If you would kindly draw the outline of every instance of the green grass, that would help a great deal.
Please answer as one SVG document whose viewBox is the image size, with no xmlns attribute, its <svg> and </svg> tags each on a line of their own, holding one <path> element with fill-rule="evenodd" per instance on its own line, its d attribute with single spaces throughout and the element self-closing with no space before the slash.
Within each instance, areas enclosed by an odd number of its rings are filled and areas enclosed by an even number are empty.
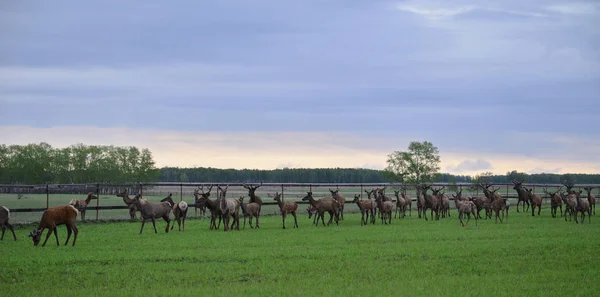
<svg viewBox="0 0 600 297">
<path fill-rule="evenodd" d="M 244 296 L 416 296 L 555 296 L 562 295 L 597 296 L 600 278 L 596 253 L 600 244 L 600 230 L 596 217 L 582 225 L 551 218 L 548 209 L 544 209 L 541 218 L 512 212 L 507 225 L 482 220 L 477 227 L 472 220 L 468 228 L 461 228 L 454 212 L 452 217 L 433 222 L 415 218 L 396 219 L 388 226 L 378 224 L 361 227 L 359 214 L 349 214 L 339 226 L 313 227 L 304 212 L 299 217 L 300 228 L 282 230 L 280 216 L 266 216 L 261 219 L 261 229 L 228 232 L 208 230 L 208 220 L 189 220 L 185 232 L 164 233 L 164 221 L 157 222 L 158 234 L 154 234 L 151 224 L 146 224 L 144 234 L 138 235 L 141 223 L 79 224 L 80 233 L 76 247 L 62 246 L 66 237 L 65 227 L 59 227 L 60 248 L 56 246 L 52 236 L 45 247 L 34 248 L 26 236 L 32 225 L 18 227 L 16 243 L 9 234 L 0 244 L 0 291 L 5 296 L 72 296 L 91 295 L 114 296 L 181 296 L 185 295 L 222 296 L 234 294 Z M 294 221 L 288 216 L 287 227 L 291 227 Z"/>
</svg>

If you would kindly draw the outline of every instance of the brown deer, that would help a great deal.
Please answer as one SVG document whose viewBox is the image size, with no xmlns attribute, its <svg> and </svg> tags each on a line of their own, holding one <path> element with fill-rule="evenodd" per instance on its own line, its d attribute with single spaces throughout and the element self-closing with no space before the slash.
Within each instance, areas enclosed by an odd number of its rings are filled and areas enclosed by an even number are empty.
<svg viewBox="0 0 600 297">
<path fill-rule="evenodd" d="M 361 226 L 366 225 L 368 225 L 369 221 L 369 215 L 370 213 L 373 217 L 373 208 L 372 206 L 373 204 L 371 200 L 360 200 L 360 195 L 356 193 L 352 202 L 357 204 L 358 207 L 361 212 Z"/>
<path fill-rule="evenodd" d="M 197 200 L 200 196 L 201 195 L 195 195 L 201 192 L 203 194 L 205 193 L 204 190 L 204 185 L 200 186 L 196 189 L 194 191 L 194 196 L 195 200 L 194 203 L 196 211 L 199 209 L 200 211 L 200 216 L 205 216 L 206 214 L 206 210 L 207 208 L 205 204 L 198 203 Z M 207 198 L 210 197 L 211 190 L 213 186 L 211 185 L 206 193 L 208 196 L 207 197 Z"/>
<path fill-rule="evenodd" d="M 404 197 L 405 203 L 405 213 L 407 208 L 409 212 L 409 217 L 411 217 L 412 207 L 412 198 L 411 196 L 407 194 L 407 188 L 404 186 L 400 187 L 402 188 L 401 195 L 403 199 Z"/>
<path fill-rule="evenodd" d="M 569 214 L 569 221 L 571 221 L 574 214 L 576 215 L 577 203 L 576 191 L 572 190 L 575 184 L 575 181 L 568 181 L 566 180 L 562 182 L 564 187 L 565 185 L 566 191 L 565 195 L 561 194 L 561 198 L 563 199 L 563 203 L 565 204 L 565 211 L 564 215 L 565 217 L 565 221 L 567 221 L 567 211 Z"/>
<path fill-rule="evenodd" d="M 377 212 L 377 203 L 375 202 L 376 201 L 371 199 L 372 196 L 375 191 L 375 189 L 370 190 L 372 191 L 364 190 L 364 191 L 367 195 L 368 200 L 366 200 L 371 202 L 371 223 L 374 224 L 375 224 Z"/>
<path fill-rule="evenodd" d="M 334 217 L 337 225 L 339 225 L 339 219 L 338 215 L 339 207 L 339 202 L 331 197 L 323 198 L 316 200 L 312 197 L 312 192 L 308 191 L 306 196 L 302 198 L 302 201 L 307 201 L 316 209 L 317 215 L 317 222 L 316 226 L 318 226 L 318 221 L 320 217 L 324 227 L 325 226 L 324 219 L 324 213 L 327 211 L 330 215 L 329 221 L 327 225 L 331 224 Z"/>
<path fill-rule="evenodd" d="M 285 220 L 287 213 L 291 214 L 294 218 L 294 228 L 298 228 L 297 218 L 296 213 L 298 208 L 298 204 L 295 202 L 283 202 L 283 200 L 280 193 L 276 192 L 273 198 L 277 203 L 280 209 L 280 212 L 282 217 L 283 229 L 285 229 Z"/>
<path fill-rule="evenodd" d="M 581 221 L 583 225 L 585 218 L 585 214 L 588 213 L 588 219 L 591 224 L 591 211 L 589 203 L 590 202 L 586 199 L 581 199 L 582 190 L 580 190 L 575 192 L 575 195 L 577 204 L 575 210 L 575 220 L 577 224 L 578 222 L 578 213 L 581 213 Z"/>
<path fill-rule="evenodd" d="M 422 213 L 424 213 L 425 203 L 424 195 L 422 195 L 422 189 L 420 186 L 416 186 L 417 207 L 418 214 L 418 218 L 420 218 L 422 217 Z"/>
<path fill-rule="evenodd" d="M 209 209 L 211 216 L 209 226 L 210 231 L 214 229 L 219 229 L 222 219 L 222 213 L 218 201 L 209 199 L 210 193 L 212 188 L 212 184 L 208 189 L 208 191 L 204 193 L 203 189 L 197 189 L 194 193 L 195 199 L 196 201 L 196 205 L 202 205 Z M 217 223 L 217 218 L 218 220 L 218 226 Z"/>
<path fill-rule="evenodd" d="M 33 241 L 34 246 L 38 246 L 44 229 L 48 229 L 47 235 L 42 247 L 44 247 L 52 233 L 55 235 L 57 246 L 60 246 L 56 228 L 60 225 L 66 225 L 68 234 L 64 245 L 66 246 L 73 232 L 74 236 L 72 246 L 75 245 L 78 233 L 78 229 L 76 225 L 76 217 L 79 212 L 73 205 L 65 205 L 63 206 L 57 206 L 46 210 L 43 214 L 38 227 L 31 232 L 29 234 Z"/>
<path fill-rule="evenodd" d="M 168 193 L 170 194 L 165 198 L 159 201 L 162 202 L 168 202 L 171 206 L 173 214 L 175 219 L 178 224 L 178 227 L 179 231 L 182 231 L 182 224 L 183 226 L 183 232 L 185 228 L 185 220 L 187 216 L 188 206 L 188 205 L 185 201 L 181 201 L 177 203 L 174 202 L 172 198 L 172 193 Z M 173 230 L 175 224 L 171 224 L 171 230 Z"/>
<path fill-rule="evenodd" d="M 69 201 L 69 204 L 72 205 L 77 208 L 80 212 L 82 221 L 86 222 L 85 216 L 87 208 L 92 199 L 98 199 L 98 197 L 89 192 L 86 199 L 82 199 L 78 200 L 79 199 L 73 199 Z"/>
<path fill-rule="evenodd" d="M 523 187 L 527 193 L 530 203 L 532 212 L 532 216 L 535 216 L 535 209 L 537 206 L 538 210 L 538 216 L 540 216 L 540 213 L 542 205 L 542 198 L 540 195 L 536 194 L 533 192 L 533 188 L 529 189 Z"/>
<path fill-rule="evenodd" d="M 248 190 L 249 203 L 256 203 L 260 206 L 259 209 L 259 215 L 263 204 L 262 199 L 258 196 L 255 193 L 258 188 L 262 186 L 262 182 L 260 185 L 256 185 L 256 186 L 251 185 L 243 184 L 243 187 Z"/>
<path fill-rule="evenodd" d="M 595 197 L 591 193 L 593 189 L 592 187 L 584 187 L 584 189 L 587 193 L 587 197 L 590 208 L 592 210 L 592 214 L 595 215 L 595 209 L 596 201 Z"/>
<path fill-rule="evenodd" d="M 471 214 L 473 215 L 477 226 L 477 212 L 476 214 L 477 209 L 476 205 L 470 201 L 462 201 L 462 190 L 459 190 L 456 195 L 452 194 L 453 198 L 455 202 L 455 207 L 459 214 L 459 219 L 462 227 L 466 227 L 471 219 Z M 467 217 L 467 222 L 463 224 L 463 218 L 466 213 Z"/>
<path fill-rule="evenodd" d="M 383 191 L 384 190 L 378 190 L 375 197 L 375 200 L 377 204 L 380 211 L 380 215 L 382 222 L 382 224 L 391 224 L 392 214 L 394 204 L 392 201 L 388 200 L 383 200 L 385 199 L 385 195 Z"/>
<path fill-rule="evenodd" d="M 394 218 L 397 218 L 401 216 L 403 218 L 405 217 L 406 205 L 406 200 L 400 195 L 400 191 L 396 191 L 395 189 L 394 194 L 396 198 L 396 206 L 395 211 Z"/>
<path fill-rule="evenodd" d="M 560 187 L 554 192 L 548 192 L 546 188 L 543 189 L 543 192 L 550 197 L 551 203 L 551 214 L 553 218 L 557 218 L 557 211 L 559 207 L 560 209 L 560 213 L 561 217 L 563 215 L 562 210 L 562 199 L 560 195 L 560 191 L 562 187 Z"/>
<path fill-rule="evenodd" d="M 256 217 L 256 229 L 260 228 L 259 225 L 259 213 L 260 205 L 256 203 L 243 203 L 244 197 L 245 196 L 241 196 L 239 199 L 240 207 L 242 211 L 243 217 L 244 215 L 244 222 L 243 227 L 245 230 L 246 218 L 249 217 L 249 224 L 251 228 L 255 228 L 252 225 L 252 219 Z"/>
<path fill-rule="evenodd" d="M 430 185 L 421 185 L 421 194 L 423 195 L 424 203 L 423 214 L 426 221 L 428 220 L 426 213 L 427 209 L 431 209 L 431 218 L 433 221 L 433 214 L 435 211 L 436 217 L 434 219 L 439 220 L 440 201 L 437 195 L 444 187 L 436 190 L 432 189 Z M 433 195 L 427 194 L 427 190 L 431 189 Z"/>
<path fill-rule="evenodd" d="M 524 189 L 523 190 L 522 184 L 524 181 L 524 179 L 519 180 L 521 181 L 513 180 L 512 182 L 514 186 L 513 189 L 516 190 L 516 191 L 518 195 L 517 212 L 519 212 L 519 205 L 522 201 L 523 204 L 522 207 L 524 213 L 525 209 L 525 203 L 527 206 L 527 212 L 530 208 L 529 197 L 527 193 Z"/>
<path fill-rule="evenodd" d="M 224 231 L 228 231 L 231 227 L 231 229 L 239 230 L 239 208 L 240 210 L 239 200 L 231 198 L 226 198 L 226 195 L 228 187 L 222 188 L 218 185 L 219 194 L 217 200 L 219 203 L 223 219 L 224 227 Z M 229 224 L 231 217 L 233 220 L 230 228 Z"/>
<path fill-rule="evenodd" d="M 138 210 L 135 203 L 135 198 L 130 198 L 128 195 L 128 191 L 126 188 L 124 191 L 116 195 L 117 197 L 121 197 L 126 205 L 128 206 L 130 218 L 131 222 L 135 220 L 136 213 L 135 215 L 136 210 Z"/>
<path fill-rule="evenodd" d="M 333 198 L 337 200 L 340 206 L 340 220 L 343 220 L 344 218 L 343 213 L 344 215 L 344 212 L 345 198 L 343 194 L 339 192 L 339 188 L 338 188 L 335 190 L 329 189 L 330 192 Z"/>
</svg>

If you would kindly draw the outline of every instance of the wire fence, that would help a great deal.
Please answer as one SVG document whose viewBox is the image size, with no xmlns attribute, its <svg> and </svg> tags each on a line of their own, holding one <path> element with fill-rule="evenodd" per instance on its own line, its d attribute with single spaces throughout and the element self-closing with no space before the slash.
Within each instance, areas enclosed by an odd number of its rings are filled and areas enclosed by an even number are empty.
<svg viewBox="0 0 600 297">
<path fill-rule="evenodd" d="M 0 204 L 10 209 L 12 222 L 18 224 L 37 222 L 45 210 L 51 207 L 68 204 L 72 199 L 85 200 L 90 192 L 99 198 L 91 200 L 86 209 L 86 220 L 129 220 L 128 207 L 122 198 L 115 196 L 126 190 L 132 198 L 137 194 L 152 202 L 157 202 L 172 193 L 174 201 L 186 201 L 194 211 L 188 213 L 188 217 L 202 218 L 202 210 L 195 204 L 194 191 L 200 188 L 206 192 L 209 186 L 213 186 L 210 198 L 215 199 L 220 193 L 218 186 L 227 187 L 226 196 L 232 198 L 237 198 L 248 195 L 248 190 L 244 187 L 245 183 L 142 183 L 138 184 L 51 184 L 29 185 L 8 184 L 0 185 Z M 393 197 L 393 190 L 400 190 L 404 187 L 407 193 L 413 200 L 413 209 L 415 209 L 416 193 L 415 185 L 406 185 L 382 183 L 249 183 L 254 186 L 261 185 L 255 192 L 263 201 L 263 207 L 261 213 L 264 215 L 279 214 L 279 209 L 276 202 L 270 197 L 276 193 L 280 193 L 285 201 L 295 201 L 301 205 L 309 203 L 301 200 L 308 192 L 313 192 L 315 199 L 331 196 L 330 190 L 338 189 L 344 195 L 346 203 L 344 212 L 354 212 L 358 211 L 357 205 L 351 203 L 356 194 L 361 200 L 366 198 L 365 190 L 376 188 L 386 187 L 386 195 Z M 463 196 L 483 196 L 482 191 L 470 183 L 453 184 L 441 183 L 433 183 L 432 187 L 444 187 L 447 194 L 453 193 L 452 189 L 463 189 Z M 522 184 L 528 188 L 532 188 L 534 193 L 541 195 L 545 204 L 549 204 L 549 198 L 544 193 L 543 189 L 556 190 L 562 184 Z M 516 192 L 513 188 L 513 184 L 492 184 L 504 198 L 516 201 L 518 197 Z M 573 188 L 578 189 L 585 187 L 593 187 L 596 195 L 600 196 L 600 184 L 580 184 Z"/>
</svg>

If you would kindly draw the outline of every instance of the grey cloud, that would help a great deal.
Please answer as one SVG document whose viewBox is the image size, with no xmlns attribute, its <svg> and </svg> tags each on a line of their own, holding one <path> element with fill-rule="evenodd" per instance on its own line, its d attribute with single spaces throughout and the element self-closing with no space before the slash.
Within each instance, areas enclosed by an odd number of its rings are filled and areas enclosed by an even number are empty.
<svg viewBox="0 0 600 297">
<path fill-rule="evenodd" d="M 456 165 L 447 167 L 446 170 L 450 172 L 458 172 L 456 173 L 465 172 L 480 171 L 484 170 L 493 169 L 493 168 L 492 164 L 488 161 L 482 159 L 479 159 L 475 160 L 465 160 Z"/>
</svg>

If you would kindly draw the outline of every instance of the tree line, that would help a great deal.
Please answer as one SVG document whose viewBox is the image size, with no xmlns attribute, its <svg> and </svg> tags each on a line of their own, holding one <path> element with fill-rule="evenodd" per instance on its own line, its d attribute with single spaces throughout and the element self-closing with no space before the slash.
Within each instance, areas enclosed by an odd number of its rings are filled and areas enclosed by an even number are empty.
<svg viewBox="0 0 600 297">
<path fill-rule="evenodd" d="M 565 180 L 574 180 L 580 184 L 600 184 L 600 174 L 555 174 L 549 173 L 529 174 L 513 171 L 500 175 L 485 173 L 476 176 L 454 175 L 447 173 L 439 173 L 439 161 L 437 148 L 430 143 L 426 142 L 417 144 L 412 143 L 407 152 L 395 152 L 389 155 L 388 168 L 381 170 L 358 168 L 288 168 L 268 170 L 250 169 L 224 169 L 205 167 L 188 168 L 170 167 L 156 168 L 152 153 L 146 148 L 142 149 L 132 146 L 121 147 L 117 146 L 101 146 L 77 144 L 64 148 L 55 148 L 46 143 L 22 145 L 0 145 L 0 184 L 35 184 L 56 183 L 60 184 L 81 183 L 127 183 L 150 182 L 260 182 L 283 183 L 374 183 L 397 182 L 411 183 L 416 182 L 473 183 L 483 176 L 489 183 L 508 183 L 516 179 L 523 179 L 527 183 L 560 183 Z"/>
<path fill-rule="evenodd" d="M 122 147 L 116 146 L 102 146 L 77 144 L 64 148 L 55 148 L 44 142 L 38 144 L 18 145 L 0 145 L 0 183 L 7 184 L 82 183 L 120 183 L 157 181 L 160 172 L 156 167 L 151 153 L 148 149 L 139 149 L 133 146 Z"/>
</svg>

